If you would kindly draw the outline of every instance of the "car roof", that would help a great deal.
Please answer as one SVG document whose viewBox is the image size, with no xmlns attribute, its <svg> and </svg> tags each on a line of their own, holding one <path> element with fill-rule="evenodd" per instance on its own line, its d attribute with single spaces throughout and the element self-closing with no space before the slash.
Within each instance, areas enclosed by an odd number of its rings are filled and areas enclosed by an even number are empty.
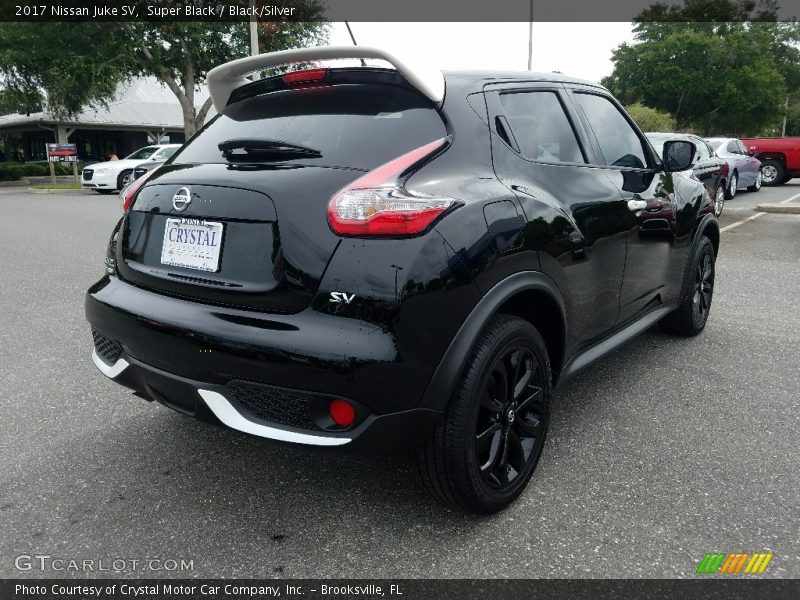
<svg viewBox="0 0 800 600">
<path fill-rule="evenodd" d="M 701 137 L 695 134 L 672 132 L 646 132 L 645 134 L 648 138 L 661 140 L 664 139 L 684 140 L 697 139 L 702 139 Z"/>
<path fill-rule="evenodd" d="M 507 81 L 509 82 L 522 81 L 573 83 L 591 86 L 604 89 L 601 85 L 595 82 L 568 75 L 562 73 L 548 72 L 516 71 L 465 70 L 448 70 L 442 72 L 446 81 L 460 80 L 459 83 L 472 83 L 478 86 L 486 83 Z"/>
</svg>

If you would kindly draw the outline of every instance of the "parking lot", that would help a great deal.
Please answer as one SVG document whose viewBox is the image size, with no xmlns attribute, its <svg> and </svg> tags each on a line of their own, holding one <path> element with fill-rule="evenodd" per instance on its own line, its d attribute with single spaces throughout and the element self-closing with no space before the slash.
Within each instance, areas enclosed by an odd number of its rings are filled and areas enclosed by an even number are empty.
<svg viewBox="0 0 800 600">
<path fill-rule="evenodd" d="M 0 577 L 94 574 L 15 569 L 15 556 L 41 554 L 68 559 L 185 559 L 193 561 L 189 572 L 123 570 L 119 575 L 222 577 L 692 577 L 705 552 L 774 552 L 764 577 L 800 577 L 800 470 L 797 463 L 800 444 L 800 215 L 766 214 L 722 233 L 714 306 L 705 332 L 696 339 L 670 338 L 655 328 L 586 371 L 558 392 L 544 456 L 528 490 L 513 507 L 491 518 L 471 518 L 442 508 L 417 489 L 408 456 L 367 457 L 283 446 L 198 422 L 134 397 L 98 373 L 91 361 L 91 337 L 83 316 L 83 293 L 102 274 L 105 243 L 120 212 L 118 198 L 91 194 L 33 194 L 20 189 L 0 188 L 0 393 L 0 471 Z M 779 202 L 800 193 L 800 180 L 782 187 L 741 194 L 727 203 L 720 224 L 731 225 L 753 215 L 756 202 Z"/>
</svg>

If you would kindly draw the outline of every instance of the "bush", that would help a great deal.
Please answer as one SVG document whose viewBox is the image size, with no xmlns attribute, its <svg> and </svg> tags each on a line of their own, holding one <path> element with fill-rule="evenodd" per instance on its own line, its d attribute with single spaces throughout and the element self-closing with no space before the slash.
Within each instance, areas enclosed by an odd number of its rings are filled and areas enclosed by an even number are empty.
<svg viewBox="0 0 800 600">
<path fill-rule="evenodd" d="M 23 165 L 16 163 L 0 163 L 0 181 L 15 181 L 21 179 L 23 175 Z"/>
<path fill-rule="evenodd" d="M 22 163 L 0 162 L 0 181 L 17 181 L 25 177 L 34 176 L 47 176 L 50 174 L 49 165 L 46 163 Z M 72 165 L 69 163 L 55 163 L 55 175 L 72 175 Z M 84 163 L 78 163 L 78 173 L 82 170 Z"/>
<path fill-rule="evenodd" d="M 644 132 L 672 132 L 676 126 L 675 121 L 669 113 L 648 107 L 638 102 L 627 107 L 627 111 L 634 120 Z"/>
</svg>

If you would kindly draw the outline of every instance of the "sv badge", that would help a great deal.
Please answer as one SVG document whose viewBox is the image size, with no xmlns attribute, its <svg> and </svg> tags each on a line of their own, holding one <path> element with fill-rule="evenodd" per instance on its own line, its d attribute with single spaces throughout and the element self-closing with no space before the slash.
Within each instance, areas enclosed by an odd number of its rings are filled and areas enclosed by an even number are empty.
<svg viewBox="0 0 800 600">
<path fill-rule="evenodd" d="M 330 302 L 335 303 L 341 303 L 350 304 L 355 298 L 355 294 L 349 295 L 343 292 L 330 292 Z"/>
</svg>

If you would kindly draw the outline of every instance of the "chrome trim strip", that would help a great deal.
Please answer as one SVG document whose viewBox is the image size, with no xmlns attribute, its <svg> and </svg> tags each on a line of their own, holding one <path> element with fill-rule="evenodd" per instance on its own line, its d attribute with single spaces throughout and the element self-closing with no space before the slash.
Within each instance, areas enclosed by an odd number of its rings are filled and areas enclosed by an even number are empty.
<svg viewBox="0 0 800 600">
<path fill-rule="evenodd" d="M 288 442 L 321 446 L 340 446 L 350 442 L 352 438 L 323 436 L 299 433 L 271 427 L 259 424 L 244 418 L 223 395 L 213 391 L 198 389 L 200 395 L 219 420 L 229 427 L 247 433 L 261 437 Z"/>
<path fill-rule="evenodd" d="M 113 365 L 109 365 L 102 361 L 94 348 L 92 355 L 92 359 L 96 367 L 106 376 L 112 379 L 116 377 L 126 369 L 130 365 L 127 361 L 121 358 L 116 361 Z"/>
</svg>

